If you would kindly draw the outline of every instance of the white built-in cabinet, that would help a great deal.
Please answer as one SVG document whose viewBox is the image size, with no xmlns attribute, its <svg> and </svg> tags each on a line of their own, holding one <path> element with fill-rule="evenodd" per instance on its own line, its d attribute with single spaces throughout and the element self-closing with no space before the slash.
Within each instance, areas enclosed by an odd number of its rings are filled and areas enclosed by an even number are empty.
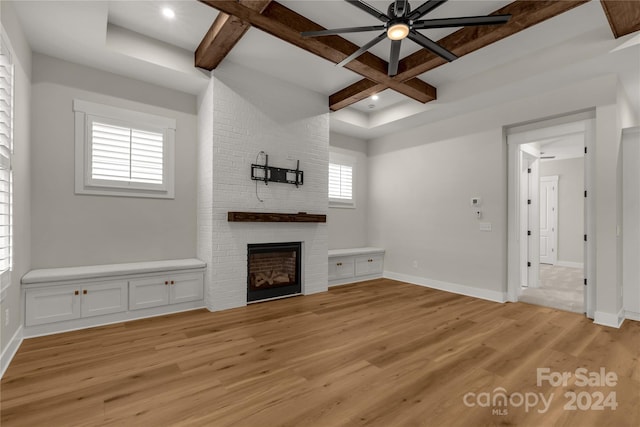
<svg viewBox="0 0 640 427">
<path fill-rule="evenodd" d="M 163 261 L 35 270 L 28 272 L 22 279 L 22 284 L 25 308 L 25 328 L 26 336 L 58 332 L 65 330 L 76 329 L 195 308 L 204 307 L 204 271 L 207 264 L 197 259 Z"/>
<path fill-rule="evenodd" d="M 160 276 L 148 278 L 134 279 L 129 282 L 129 309 L 133 310 L 191 301 L 202 300 L 204 295 L 202 282 L 203 278 L 201 273 L 194 274 L 179 274 L 168 276 Z"/>
<path fill-rule="evenodd" d="M 25 325 L 29 326 L 41 324 L 121 312 L 127 311 L 127 281 L 110 281 L 81 286 L 68 286 L 48 287 L 31 289 L 26 292 L 26 314 Z"/>
<path fill-rule="evenodd" d="M 363 248 L 329 250 L 328 277 L 330 286 L 356 282 L 378 278 L 382 277 L 384 261 L 384 249 L 378 248 L 367 247 Z"/>
</svg>

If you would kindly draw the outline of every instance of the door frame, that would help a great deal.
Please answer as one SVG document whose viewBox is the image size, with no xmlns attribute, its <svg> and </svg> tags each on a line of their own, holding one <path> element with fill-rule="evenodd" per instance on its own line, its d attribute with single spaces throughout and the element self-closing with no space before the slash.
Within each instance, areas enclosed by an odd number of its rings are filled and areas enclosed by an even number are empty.
<svg viewBox="0 0 640 427">
<path fill-rule="evenodd" d="M 595 149 L 595 111 L 593 109 L 564 116 L 522 124 L 504 127 L 504 140 L 508 147 L 507 168 L 507 207 L 508 213 L 507 248 L 507 297 L 509 302 L 517 302 L 521 289 L 520 282 L 522 266 L 520 260 L 520 216 L 519 195 L 520 181 L 518 165 L 518 146 L 539 140 L 553 135 L 553 129 L 548 129 L 558 125 L 568 125 L 575 131 L 580 131 L 584 133 L 585 148 L 585 191 L 589 196 L 585 198 L 585 235 L 594 236 L 584 242 L 584 274 L 585 278 L 584 307 L 586 316 L 593 319 L 595 311 L 596 293 L 596 278 L 595 211 L 595 158 L 593 154 Z"/>
<path fill-rule="evenodd" d="M 551 176 L 540 176 L 540 187 L 542 187 L 542 182 L 551 182 L 555 186 L 553 199 L 554 203 L 554 208 L 551 215 L 552 237 L 551 236 L 552 244 L 552 249 L 553 253 L 552 258 L 550 263 L 544 263 L 553 265 L 557 264 L 558 258 L 558 236 L 559 232 L 558 229 L 559 225 L 558 216 L 559 187 L 559 176 L 555 175 Z M 540 264 L 542 261 L 540 258 Z"/>
</svg>

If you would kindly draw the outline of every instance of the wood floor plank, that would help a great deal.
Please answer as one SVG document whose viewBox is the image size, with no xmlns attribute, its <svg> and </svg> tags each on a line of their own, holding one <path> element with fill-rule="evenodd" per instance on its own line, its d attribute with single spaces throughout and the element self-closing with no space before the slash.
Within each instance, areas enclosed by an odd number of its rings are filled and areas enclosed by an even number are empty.
<svg viewBox="0 0 640 427">
<path fill-rule="evenodd" d="M 385 279 L 335 287 L 326 293 L 273 301 L 215 313 L 199 310 L 25 340 L 0 384 L 0 421 L 3 426 L 243 426 L 323 426 L 466 426 L 503 425 L 526 426 L 640 426 L 640 323 L 627 320 L 619 330 L 599 326 L 580 315 L 521 303 L 499 304 Z M 574 374 L 566 385 L 537 384 L 537 368 L 574 373 L 580 367 L 596 373 L 601 367 L 618 375 L 615 387 L 579 387 Z M 508 397 L 520 394 L 554 396 L 545 412 L 512 404 L 507 407 L 465 404 L 465 397 L 494 393 L 504 389 Z M 618 409 L 567 411 L 565 392 L 616 392 Z M 501 414 L 493 409 L 509 409 Z"/>
</svg>

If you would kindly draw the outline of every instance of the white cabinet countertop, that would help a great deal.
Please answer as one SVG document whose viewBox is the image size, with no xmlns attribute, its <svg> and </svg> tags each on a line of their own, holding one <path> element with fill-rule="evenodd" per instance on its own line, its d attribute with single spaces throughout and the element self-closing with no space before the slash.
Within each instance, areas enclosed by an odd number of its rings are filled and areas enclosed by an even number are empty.
<svg viewBox="0 0 640 427">
<path fill-rule="evenodd" d="M 363 255 L 368 254 L 383 253 L 386 251 L 382 248 L 368 247 L 361 248 L 336 249 L 328 251 L 328 257 L 346 256 Z"/>
<path fill-rule="evenodd" d="M 198 269 L 205 269 L 206 263 L 198 259 L 186 259 L 143 262 L 114 264 L 73 267 L 39 269 L 31 270 L 22 277 L 21 282 L 23 285 L 40 283 L 65 281 L 105 277 L 124 276 L 136 274 Z"/>
</svg>

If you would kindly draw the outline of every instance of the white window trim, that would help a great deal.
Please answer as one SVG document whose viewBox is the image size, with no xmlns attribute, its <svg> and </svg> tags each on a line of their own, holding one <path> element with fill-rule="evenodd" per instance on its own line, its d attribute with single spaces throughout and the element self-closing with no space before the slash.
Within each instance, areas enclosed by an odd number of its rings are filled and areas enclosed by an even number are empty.
<svg viewBox="0 0 640 427">
<path fill-rule="evenodd" d="M 5 160 L 9 163 L 4 166 L 10 171 L 9 186 L 9 224 L 8 222 L 9 231 L 8 235 L 9 243 L 8 247 L 9 253 L 9 258 L 8 269 L 0 273 L 0 301 L 4 300 L 11 283 L 13 268 L 13 251 L 14 247 L 13 224 L 13 171 L 14 131 L 15 119 L 14 115 L 15 111 L 15 65 L 13 60 L 14 54 L 14 50 L 6 36 L 6 32 L 4 26 L 0 25 L 0 40 L 3 50 L 7 49 L 5 53 L 9 60 L 11 71 L 11 92 L 10 97 L 11 103 L 10 108 L 11 110 L 9 128 L 10 132 L 9 139 L 9 157 Z"/>
<path fill-rule="evenodd" d="M 73 109 L 75 116 L 75 193 L 82 195 L 99 195 L 129 197 L 158 198 L 174 199 L 174 188 L 175 170 L 174 161 L 176 120 L 174 119 L 75 99 L 73 103 Z M 112 124 L 130 127 L 142 130 L 162 131 L 164 143 L 163 152 L 163 186 L 158 185 L 104 180 L 94 180 L 91 176 L 91 153 L 90 146 L 91 124 L 94 119 Z"/>
<path fill-rule="evenodd" d="M 347 200 L 329 197 L 329 208 L 337 208 L 356 209 L 356 182 L 357 160 L 355 156 L 330 151 L 330 156 L 329 163 L 343 165 L 352 167 L 352 196 L 351 200 Z"/>
</svg>

